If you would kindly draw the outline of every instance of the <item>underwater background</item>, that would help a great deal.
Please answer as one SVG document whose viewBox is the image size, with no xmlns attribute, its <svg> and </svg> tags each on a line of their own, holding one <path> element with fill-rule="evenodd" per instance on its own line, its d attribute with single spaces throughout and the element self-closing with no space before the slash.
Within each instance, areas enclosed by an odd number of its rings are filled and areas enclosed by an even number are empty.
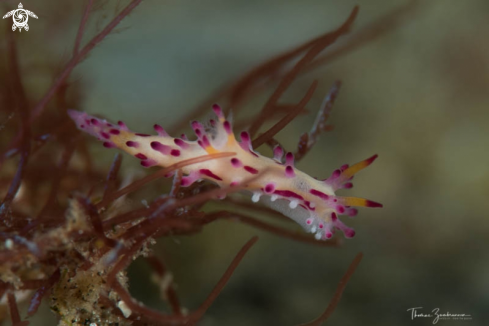
<svg viewBox="0 0 489 326">
<path fill-rule="evenodd" d="M 356 176 L 354 189 L 339 193 L 376 200 L 385 206 L 381 209 L 360 208 L 358 216 L 345 220 L 357 231 L 354 239 L 345 239 L 339 248 L 320 247 L 287 239 L 227 220 L 210 223 L 199 234 L 161 238 L 153 248 L 167 263 L 173 274 L 182 306 L 193 309 L 205 299 L 242 245 L 255 234 L 261 238 L 245 257 L 225 288 L 201 321 L 199 325 L 294 325 L 311 320 L 322 313 L 332 296 L 341 277 L 356 254 L 361 251 L 364 256 L 327 325 L 429 325 L 432 318 L 412 318 L 408 308 L 423 307 L 423 313 L 438 308 L 443 312 L 471 314 L 472 320 L 439 320 L 438 325 L 488 325 L 489 279 L 489 41 L 489 2 L 484 0 L 463 1 L 419 1 L 398 24 L 370 42 L 296 79 L 281 101 L 298 102 L 314 79 L 320 83 L 307 107 L 309 114 L 299 116 L 275 137 L 287 148 L 294 149 L 301 134 L 309 130 L 322 100 L 336 80 L 342 80 L 343 85 L 329 120 L 335 129 L 321 135 L 317 144 L 296 166 L 310 175 L 325 179 L 335 169 L 345 163 L 354 163 L 378 153 L 376 162 Z M 146 0 L 75 69 L 71 79 L 78 87 L 80 101 L 76 109 L 102 115 L 111 121 L 124 120 L 133 131 L 150 132 L 155 122 L 169 129 L 216 90 L 229 84 L 260 63 L 339 26 L 357 3 L 361 9 L 351 33 L 341 38 L 339 44 L 390 12 L 406 5 L 409 1 L 356 1 L 308 0 L 296 1 L 204 0 L 164 1 Z M 53 80 L 42 71 L 60 66 L 69 56 L 84 5 L 82 1 L 29 1 L 23 2 L 25 8 L 34 11 L 40 19 L 29 19 L 30 31 L 16 35 L 25 82 L 34 99 L 40 98 Z M 155 309 L 164 310 L 157 287 L 152 285 L 150 267 L 139 259 L 129 269 L 130 291 L 137 298 Z M 95 12 L 87 33 L 91 35 L 123 6 L 121 1 L 103 1 L 103 6 Z M 235 122 L 243 121 L 259 112 L 276 85 L 251 100 L 234 117 Z M 90 149 L 97 167 L 107 169 L 116 151 L 106 149 L 94 141 Z M 145 175 L 138 161 L 124 154 L 122 174 Z M 31 321 L 31 325 L 51 325 L 57 322 L 47 305 Z M 162 180 L 138 199 L 153 198 L 167 191 L 172 181 Z M 204 207 L 206 211 L 233 208 L 213 201 Z M 2 1 L 0 8 L 5 12 L 18 6 L 16 1 Z M 269 156 L 272 151 L 263 146 L 256 151 Z M 0 23 L 9 32 L 11 20 Z M 189 124 L 176 135 L 190 130 Z"/>
</svg>

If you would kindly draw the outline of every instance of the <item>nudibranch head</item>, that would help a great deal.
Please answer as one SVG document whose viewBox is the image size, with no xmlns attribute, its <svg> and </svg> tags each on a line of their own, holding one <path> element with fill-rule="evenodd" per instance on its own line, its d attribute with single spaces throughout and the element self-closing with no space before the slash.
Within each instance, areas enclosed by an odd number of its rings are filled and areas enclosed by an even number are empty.
<svg viewBox="0 0 489 326">
<path fill-rule="evenodd" d="M 157 135 L 132 133 L 122 121 L 115 125 L 78 111 L 71 110 L 67 112 L 80 129 L 98 138 L 108 148 L 117 147 L 140 159 L 143 167 L 160 166 L 165 167 L 193 157 L 222 152 L 236 152 L 235 157 L 211 160 L 187 166 L 181 169 L 186 176 L 181 179 L 181 186 L 186 187 L 201 179 L 207 179 L 222 187 L 239 186 L 252 193 L 252 201 L 262 203 L 282 213 L 295 221 L 319 240 L 326 240 L 332 237 L 335 230 L 341 230 L 348 239 L 355 235 L 355 231 L 344 224 L 338 217 L 342 215 L 354 216 L 358 211 L 351 206 L 382 207 L 379 203 L 360 198 L 339 196 L 334 193 L 340 189 L 348 189 L 352 187 L 351 180 L 356 173 L 370 165 L 377 158 L 377 154 L 352 166 L 344 165 L 336 170 L 326 180 L 318 180 L 297 169 L 294 164 L 294 154 L 289 152 L 284 155 L 284 150 L 278 146 L 273 149 L 274 158 L 263 157 L 253 149 L 250 135 L 246 132 L 241 132 L 239 141 L 235 138 L 230 121 L 226 119 L 219 105 L 214 105 L 213 110 L 218 119 L 211 121 L 208 127 L 196 121 L 190 123 L 198 140 L 190 141 L 185 137 L 173 138 L 159 125 L 154 126 Z"/>
</svg>

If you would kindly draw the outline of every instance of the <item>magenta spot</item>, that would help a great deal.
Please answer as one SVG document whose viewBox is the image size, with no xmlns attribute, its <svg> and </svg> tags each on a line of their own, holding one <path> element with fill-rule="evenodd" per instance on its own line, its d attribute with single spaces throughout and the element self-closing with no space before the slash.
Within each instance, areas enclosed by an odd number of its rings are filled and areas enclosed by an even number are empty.
<svg viewBox="0 0 489 326">
<path fill-rule="evenodd" d="M 216 121 L 214 119 L 210 119 L 209 122 L 212 127 L 215 127 L 216 125 Z"/>
<path fill-rule="evenodd" d="M 99 121 L 93 118 L 91 120 L 90 118 L 90 122 L 94 125 L 97 126 L 99 123 Z"/>
<path fill-rule="evenodd" d="M 141 133 L 135 133 L 135 135 L 142 137 L 149 137 L 152 135 Z"/>
<path fill-rule="evenodd" d="M 352 238 L 354 237 L 356 233 L 355 232 L 353 229 L 347 229 L 343 231 L 345 235 L 346 238 Z"/>
<path fill-rule="evenodd" d="M 266 193 L 272 193 L 275 189 L 275 185 L 271 183 L 270 183 L 266 185 L 264 190 L 265 190 Z"/>
<path fill-rule="evenodd" d="M 358 210 L 354 208 L 349 208 L 347 212 L 348 216 L 352 217 L 357 215 L 358 214 Z"/>
<path fill-rule="evenodd" d="M 313 221 L 310 217 L 309 219 L 306 220 L 306 224 L 309 225 L 311 225 Z"/>
<path fill-rule="evenodd" d="M 117 124 L 122 128 L 127 128 L 127 127 L 124 122 L 120 121 L 119 120 Z"/>
<path fill-rule="evenodd" d="M 175 149 L 171 150 L 170 154 L 173 156 L 177 157 L 180 156 L 180 151 Z"/>
<path fill-rule="evenodd" d="M 140 153 L 139 153 L 135 155 L 135 157 L 142 160 L 146 160 L 147 158 L 144 154 Z"/>
<path fill-rule="evenodd" d="M 341 174 L 341 170 L 338 169 L 334 171 L 333 172 L 331 176 L 331 178 L 336 179 L 334 178 L 338 178 Z"/>
<path fill-rule="evenodd" d="M 216 115 L 220 118 L 224 117 L 221 107 L 217 104 L 213 104 L 212 108 Z"/>
<path fill-rule="evenodd" d="M 166 132 L 160 125 L 156 124 L 154 125 L 154 129 L 158 134 L 159 135 L 165 137 L 169 136 L 168 135 Z"/>
<path fill-rule="evenodd" d="M 223 126 L 227 134 L 231 134 L 232 132 L 232 131 L 231 127 L 230 122 L 226 121 L 224 121 Z"/>
<path fill-rule="evenodd" d="M 303 200 L 303 197 L 300 195 L 292 191 L 286 190 L 276 190 L 272 193 L 285 197 L 294 198 L 298 199 Z"/>
<path fill-rule="evenodd" d="M 349 166 L 348 164 L 345 164 L 341 166 L 340 169 L 342 171 L 346 170 Z"/>
<path fill-rule="evenodd" d="M 150 145 L 152 149 L 161 153 L 165 155 L 169 154 L 171 150 L 171 147 L 168 146 L 161 143 L 157 141 L 154 141 L 150 143 Z"/>
<path fill-rule="evenodd" d="M 273 152 L 275 160 L 280 161 L 281 161 L 283 154 L 283 148 L 278 145 L 276 145 L 273 150 Z"/>
<path fill-rule="evenodd" d="M 366 165 L 370 165 L 374 160 L 375 162 L 375 159 L 379 156 L 376 154 L 374 155 L 368 159 L 364 161 L 368 164 Z"/>
<path fill-rule="evenodd" d="M 338 213 L 343 214 L 345 212 L 345 208 L 343 206 L 339 205 L 338 204 L 337 209 Z"/>
<path fill-rule="evenodd" d="M 188 142 L 188 136 L 187 138 L 186 134 L 182 133 L 184 134 L 181 134 L 180 138 L 183 140 L 187 140 Z"/>
<path fill-rule="evenodd" d="M 252 167 L 248 166 L 244 166 L 244 169 L 248 172 L 252 174 L 258 174 L 258 170 Z"/>
<path fill-rule="evenodd" d="M 119 135 L 120 133 L 120 131 L 116 129 L 112 129 L 108 132 L 111 134 L 115 135 Z"/>
<path fill-rule="evenodd" d="M 335 199 L 333 199 L 334 202 L 338 202 L 337 201 L 336 197 Z"/>
<path fill-rule="evenodd" d="M 238 168 L 242 166 L 242 164 L 240 160 L 236 158 L 232 158 L 230 161 L 233 166 L 233 167 Z"/>
<path fill-rule="evenodd" d="M 354 185 L 350 182 L 348 182 L 344 184 L 343 187 L 345 189 L 351 189 L 353 186 Z"/>
<path fill-rule="evenodd" d="M 383 207 L 383 205 L 379 203 L 369 200 L 366 200 L 366 207 Z"/>
<path fill-rule="evenodd" d="M 106 121 L 106 126 L 111 127 L 112 127 L 112 124 L 107 122 Z"/>
<path fill-rule="evenodd" d="M 190 185 L 191 184 L 191 180 L 189 178 L 185 177 L 183 178 L 182 178 L 181 182 L 181 186 L 185 187 Z"/>
<path fill-rule="evenodd" d="M 142 165 L 142 166 L 147 168 L 152 166 L 156 165 L 156 161 L 150 159 L 148 160 L 144 160 L 139 163 Z"/>
<path fill-rule="evenodd" d="M 191 124 L 191 126 L 195 133 L 199 138 L 201 137 L 202 133 L 203 126 L 197 121 L 193 121 Z"/>
<path fill-rule="evenodd" d="M 208 147 L 210 147 L 211 146 L 209 141 L 206 135 L 205 134 L 202 138 L 202 142 L 203 146 Z"/>
<path fill-rule="evenodd" d="M 315 209 L 315 207 L 311 207 L 311 203 L 312 202 L 308 201 L 303 202 L 307 205 L 307 209 L 308 209 L 312 211 L 316 210 Z"/>
<path fill-rule="evenodd" d="M 188 144 L 184 141 L 182 139 L 176 138 L 174 139 L 174 143 L 178 146 L 182 148 L 184 148 L 184 149 L 189 147 L 189 144 Z"/>
<path fill-rule="evenodd" d="M 324 227 L 324 225 L 322 223 L 318 225 L 319 229 L 323 229 Z"/>
<path fill-rule="evenodd" d="M 240 138 L 241 136 L 241 141 L 245 142 L 249 142 L 250 140 L 250 136 L 248 132 L 244 131 L 242 133 L 241 131 Z"/>
<path fill-rule="evenodd" d="M 139 143 L 134 141 L 127 141 L 126 144 L 126 146 L 130 147 L 134 147 L 135 148 L 139 147 Z"/>
<path fill-rule="evenodd" d="M 110 138 L 110 135 L 105 132 L 102 132 L 100 133 L 103 138 L 108 139 Z"/>
<path fill-rule="evenodd" d="M 103 146 L 107 148 L 112 148 L 116 147 L 115 144 L 114 144 L 110 142 L 105 142 L 104 141 Z"/>
<path fill-rule="evenodd" d="M 230 183 L 230 187 L 234 187 L 239 185 L 240 184 L 236 181 L 234 181 Z"/>
<path fill-rule="evenodd" d="M 85 122 L 87 125 L 90 125 L 91 123 L 89 119 L 86 119 Z"/>
<path fill-rule="evenodd" d="M 293 170 L 292 166 L 287 166 L 285 169 L 285 173 L 286 177 L 291 178 L 295 176 L 294 169 Z"/>
<path fill-rule="evenodd" d="M 294 162 L 294 157 L 293 153 L 289 152 L 286 155 L 286 165 L 288 165 L 293 166 Z"/>
<path fill-rule="evenodd" d="M 338 218 L 337 217 L 336 213 L 333 212 L 331 215 L 331 220 L 334 222 L 336 222 Z"/>
<path fill-rule="evenodd" d="M 86 127 L 83 125 L 84 124 L 80 125 L 80 128 L 84 129 Z"/>
<path fill-rule="evenodd" d="M 326 234 L 325 232 L 325 237 L 329 239 L 332 237 L 332 233 L 331 232 L 327 232 Z"/>
<path fill-rule="evenodd" d="M 208 169 L 200 169 L 199 172 L 204 175 L 217 180 L 222 181 L 222 179 L 218 176 L 213 173 Z"/>
</svg>

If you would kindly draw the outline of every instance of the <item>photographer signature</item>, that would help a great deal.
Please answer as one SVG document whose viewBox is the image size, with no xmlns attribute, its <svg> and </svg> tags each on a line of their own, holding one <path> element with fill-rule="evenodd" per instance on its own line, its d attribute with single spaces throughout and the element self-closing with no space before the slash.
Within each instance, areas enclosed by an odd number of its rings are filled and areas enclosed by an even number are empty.
<svg viewBox="0 0 489 326">
<path fill-rule="evenodd" d="M 437 324 L 439 320 L 471 320 L 472 318 L 470 314 L 460 313 L 452 313 L 448 312 L 444 313 L 440 313 L 440 308 L 435 308 L 429 313 L 424 313 L 420 311 L 424 307 L 413 307 L 406 310 L 411 312 L 411 319 L 413 320 L 416 318 L 433 318 L 433 324 Z"/>
</svg>

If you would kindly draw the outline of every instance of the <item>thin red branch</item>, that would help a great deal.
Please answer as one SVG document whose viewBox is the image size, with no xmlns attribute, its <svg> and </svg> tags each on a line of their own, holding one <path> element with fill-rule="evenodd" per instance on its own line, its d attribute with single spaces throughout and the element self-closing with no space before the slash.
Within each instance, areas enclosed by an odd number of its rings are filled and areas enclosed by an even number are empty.
<svg viewBox="0 0 489 326">
<path fill-rule="evenodd" d="M 172 279 L 164 290 L 164 296 L 166 300 L 170 306 L 174 315 L 182 315 L 182 308 Z M 161 282 L 168 272 L 168 270 L 165 264 L 162 259 L 160 259 L 151 253 L 146 259 L 154 271 L 158 276 L 159 282 Z"/>
<path fill-rule="evenodd" d="M 8 292 L 7 295 L 10 314 L 12 322 L 12 326 L 25 326 L 29 325 L 29 321 L 23 321 L 22 323 L 20 316 L 15 296 L 12 292 Z"/>
<path fill-rule="evenodd" d="M 169 196 L 172 197 L 177 197 L 178 193 L 180 190 L 183 173 L 181 169 L 178 169 L 174 175 L 174 176 L 172 184 L 172 188 L 171 188 Z"/>
<path fill-rule="evenodd" d="M 298 149 L 294 156 L 297 161 L 304 157 L 307 153 L 315 144 L 321 132 L 331 129 L 326 124 L 330 113 L 341 88 L 341 81 L 336 81 L 329 91 L 322 104 L 310 132 L 303 134 L 300 139 L 298 146 Z"/>
<path fill-rule="evenodd" d="M 174 206 L 171 204 L 168 205 L 164 204 L 157 209 L 145 220 L 129 228 L 120 238 L 123 240 L 127 240 L 131 239 L 134 240 L 143 237 L 160 236 L 174 230 L 185 230 L 194 228 L 194 225 L 189 221 L 178 216 L 174 216 Z"/>
<path fill-rule="evenodd" d="M 117 241 L 113 239 L 107 237 L 104 232 L 101 219 L 97 210 L 95 206 L 91 203 L 89 198 L 77 197 L 78 202 L 82 205 L 89 217 L 90 222 L 96 235 L 103 241 L 106 246 L 110 247 L 114 247 L 117 245 Z"/>
<path fill-rule="evenodd" d="M 201 305 L 198 309 L 193 312 L 189 317 L 188 325 L 193 325 L 199 321 L 212 304 L 223 289 L 227 283 L 237 267 L 248 251 L 258 240 L 258 236 L 254 236 L 245 244 L 235 257 L 228 268 L 207 298 Z"/>
<path fill-rule="evenodd" d="M 117 273 L 128 267 L 128 266 L 132 261 L 134 256 L 148 240 L 151 234 L 147 235 L 144 235 L 138 240 L 129 247 L 119 251 L 119 248 L 115 248 L 112 250 L 117 250 L 117 257 L 118 261 L 113 267 L 107 276 L 107 282 L 108 286 L 112 286 L 116 279 Z M 158 230 L 154 230 L 153 233 L 157 231 Z"/>
<path fill-rule="evenodd" d="M 65 173 L 68 167 L 69 162 L 74 152 L 74 145 L 81 137 L 77 137 L 65 145 L 65 149 L 58 164 L 54 169 L 53 174 L 51 190 L 47 199 L 41 211 L 38 215 L 38 218 L 43 218 L 52 206 L 54 204 L 58 191 L 63 174 Z M 77 135 L 80 136 L 80 134 Z"/>
<path fill-rule="evenodd" d="M 282 117 L 289 113 L 289 112 L 295 108 L 296 108 L 297 104 L 278 104 L 274 110 L 272 111 L 270 115 L 266 117 L 266 121 L 274 120 L 278 117 Z M 251 118 L 244 119 L 240 119 L 240 121 L 235 123 L 232 127 L 236 130 L 242 130 L 247 129 L 250 124 L 254 121 L 254 117 L 249 117 Z M 298 114 L 301 115 L 308 115 L 309 111 L 306 107 Z"/>
<path fill-rule="evenodd" d="M 293 110 L 268 130 L 255 139 L 252 143 L 252 148 L 257 148 L 267 141 L 272 138 L 298 115 L 300 114 L 311 98 L 317 86 L 318 82 L 315 80 L 311 85 L 305 95 Z"/>
<path fill-rule="evenodd" d="M 241 207 L 245 208 L 247 212 L 252 211 L 261 212 L 266 214 L 281 221 L 293 222 L 293 220 L 285 216 L 281 213 L 270 208 L 265 206 L 257 205 L 253 203 L 248 200 L 244 200 L 228 197 L 223 200 L 220 200 L 220 202 L 228 203 L 232 205 L 232 207 Z"/>
<path fill-rule="evenodd" d="M 140 217 L 149 215 L 159 206 L 168 200 L 171 197 L 161 197 L 157 199 L 152 203 L 151 203 L 150 207 L 139 208 L 125 213 L 120 214 L 109 219 L 102 221 L 103 226 L 106 230 L 123 223 L 131 221 Z"/>
<path fill-rule="evenodd" d="M 48 102 L 50 101 L 57 91 L 69 76 L 78 63 L 97 45 L 108 35 L 112 32 L 112 30 L 140 4 L 143 0 L 132 0 L 111 22 L 107 24 L 105 28 L 101 32 L 91 39 L 92 40 L 73 56 L 65 66 L 61 73 L 57 77 L 45 95 L 37 104 L 32 111 L 32 114 L 29 122 L 33 123 L 36 118 L 43 112 Z"/>
<path fill-rule="evenodd" d="M 30 303 L 28 310 L 28 316 L 31 316 L 36 313 L 42 301 L 42 299 L 51 288 L 57 283 L 60 278 L 60 270 L 59 268 L 48 278 L 50 279 L 46 280 L 44 285 L 36 291 L 31 300 Z"/>
<path fill-rule="evenodd" d="M 285 75 L 274 92 L 268 100 L 259 114 L 256 118 L 254 123 L 249 128 L 250 135 L 254 135 L 262 125 L 264 117 L 270 114 L 270 110 L 276 107 L 277 102 L 279 99 L 292 83 L 298 75 L 306 66 L 312 62 L 314 58 L 318 55 L 328 46 L 332 44 L 341 36 L 348 32 L 358 13 L 359 7 L 355 6 L 347 20 L 336 30 L 327 34 L 325 38 L 320 40 L 313 44 L 307 52 L 291 70 L 287 73 Z"/>
<path fill-rule="evenodd" d="M 7 40 L 10 83 L 11 87 L 11 95 L 15 108 L 19 111 L 20 125 L 18 136 L 21 144 L 20 148 L 21 156 L 15 175 L 0 207 L 0 220 L 5 219 L 10 210 L 10 206 L 20 187 L 25 168 L 28 162 L 31 148 L 30 143 L 31 131 L 28 123 L 30 114 L 29 107 L 22 81 L 18 59 L 17 48 L 14 38 L 14 34 L 9 31 L 7 33 Z"/>
<path fill-rule="evenodd" d="M 178 221 L 181 223 L 175 225 L 184 229 L 188 223 L 188 227 L 192 227 L 189 221 L 185 221 L 181 219 L 173 219 L 167 213 L 173 212 L 178 208 L 203 203 L 218 197 L 242 190 L 243 188 L 239 186 L 231 187 L 218 188 L 190 197 L 177 200 L 173 199 L 164 203 L 153 212 L 149 218 L 138 224 L 130 228 L 122 237 L 124 239 L 128 239 L 141 236 L 143 234 L 152 234 L 154 230 L 163 226 L 171 228 L 170 222 L 173 224 Z M 260 173 L 242 181 L 242 184 L 251 184 L 252 182 L 268 172 L 268 169 L 264 169 Z"/>
<path fill-rule="evenodd" d="M 93 168 L 93 159 L 89 152 L 87 143 L 86 141 L 82 141 L 79 145 L 79 152 L 82 157 L 81 160 L 85 161 L 84 162 L 85 170 L 84 170 L 86 174 L 92 174 Z"/>
<path fill-rule="evenodd" d="M 58 137 L 62 134 L 72 129 L 73 122 L 66 120 L 65 123 L 60 124 L 60 126 L 51 131 L 47 134 L 43 134 L 36 136 L 32 137 L 36 142 L 31 151 L 31 155 L 35 154 L 46 144 L 50 141 Z M 5 159 L 13 157 L 20 153 L 19 148 L 15 148 L 19 145 L 20 139 L 17 135 L 9 144 L 4 152 L 3 156 L 0 157 L 0 169 L 1 165 Z"/>
<path fill-rule="evenodd" d="M 116 187 L 117 177 L 119 171 L 121 166 L 122 160 L 122 156 L 119 152 L 115 156 L 108 175 L 107 175 L 104 192 L 102 201 L 103 200 L 107 199 L 108 196 L 113 193 Z"/>
<path fill-rule="evenodd" d="M 213 212 L 206 215 L 206 221 L 212 221 L 221 218 L 231 220 L 236 220 L 243 223 L 247 224 L 256 228 L 264 230 L 271 233 L 285 238 L 289 238 L 297 241 L 311 244 L 319 246 L 330 247 L 337 247 L 340 245 L 340 241 L 337 238 L 326 241 L 318 241 L 312 237 L 295 232 L 263 222 L 246 215 L 240 213 L 224 211 L 219 211 L 217 212 Z"/>
<path fill-rule="evenodd" d="M 327 320 L 331 315 L 334 311 L 339 302 L 349 280 L 355 271 L 359 264 L 363 256 L 363 252 L 359 252 L 356 256 L 343 276 L 340 281 L 334 295 L 324 313 L 316 319 L 308 323 L 300 325 L 303 326 L 319 326 Z"/>
<path fill-rule="evenodd" d="M 165 168 L 158 171 L 152 174 L 134 182 L 126 187 L 115 192 L 107 196 L 108 198 L 99 202 L 96 206 L 98 210 L 104 207 L 110 202 L 122 196 L 139 189 L 146 184 L 151 181 L 164 177 L 173 172 L 186 166 L 203 162 L 210 160 L 228 157 L 236 155 L 236 152 L 221 152 L 223 153 L 218 153 L 200 156 L 195 158 L 184 160 Z"/>
<path fill-rule="evenodd" d="M 0 281 L 0 300 L 2 300 L 5 293 L 8 288 L 8 284 L 2 281 Z"/>
<path fill-rule="evenodd" d="M 149 308 L 135 301 L 126 289 L 116 280 L 112 286 L 113 290 L 120 296 L 120 298 L 127 306 L 131 311 L 144 317 L 152 321 L 157 324 L 185 324 L 189 317 L 177 316 L 165 314 Z"/>
<path fill-rule="evenodd" d="M 85 29 L 93 2 L 93 0 L 88 0 L 82 19 L 79 25 L 79 27 L 75 41 L 73 52 L 73 57 L 74 57 L 78 54 L 80 45 L 82 40 Z"/>
<path fill-rule="evenodd" d="M 370 44 L 387 33 L 393 31 L 403 23 L 407 21 L 413 21 L 413 19 L 407 19 L 423 5 L 423 1 L 415 0 L 407 0 L 404 5 L 398 7 L 377 19 L 368 25 L 351 34 L 351 35 L 348 39 L 315 60 L 305 68 L 304 73 L 310 72 L 325 64 L 330 63 L 335 60 L 344 57 L 348 54 L 366 45 Z"/>
<path fill-rule="evenodd" d="M 252 69 L 242 77 L 229 86 L 224 87 L 212 94 L 198 106 L 188 114 L 175 123 L 171 130 L 174 132 L 182 128 L 192 119 L 205 113 L 209 106 L 225 98 L 229 99 L 227 105 L 236 110 L 245 98 L 264 90 L 278 79 L 284 78 L 281 72 L 289 63 L 294 61 L 300 54 L 317 44 L 322 42 L 330 38 L 332 33 L 329 32 L 325 34 L 308 41 L 286 52 L 272 58 Z M 280 76 L 280 78 L 275 77 Z"/>
<path fill-rule="evenodd" d="M 337 59 L 342 58 L 348 54 L 366 45 L 370 44 L 377 39 L 391 31 L 406 21 L 420 7 L 422 2 L 418 0 L 408 0 L 406 4 L 397 8 L 371 23 L 367 26 L 354 33 L 349 37 L 323 55 L 319 57 L 306 66 L 299 74 L 306 74 L 311 72 L 320 67 L 330 63 Z M 261 86 L 261 90 L 266 89 L 266 87 L 283 78 L 286 75 L 282 73 L 272 74 Z M 308 47 L 313 43 L 317 42 L 319 38 L 307 43 Z M 211 102 L 217 102 L 214 97 Z M 223 96 L 227 92 L 221 92 Z M 234 104 L 233 108 L 237 106 Z"/>
<path fill-rule="evenodd" d="M 322 39 L 329 37 L 331 33 L 328 33 L 307 42 L 287 52 L 277 56 L 254 68 L 237 81 L 228 86 L 230 82 L 226 82 L 226 87 L 221 88 L 212 94 L 188 114 L 181 118 L 171 129 L 174 132 L 183 128 L 189 121 L 205 113 L 212 104 L 227 98 L 230 99 L 228 106 L 237 110 L 242 103 L 245 96 L 249 97 L 267 89 L 271 85 L 285 76 L 281 71 L 281 69 L 303 52 Z M 421 2 L 417 0 L 410 0 L 403 6 L 398 7 L 352 35 L 327 53 L 321 56 L 306 66 L 299 74 L 305 74 L 346 55 L 365 45 L 369 44 L 373 41 L 393 30 L 407 20 L 407 19 L 420 6 Z M 261 82 L 258 87 L 253 88 L 254 84 L 258 84 L 261 79 Z"/>
</svg>

